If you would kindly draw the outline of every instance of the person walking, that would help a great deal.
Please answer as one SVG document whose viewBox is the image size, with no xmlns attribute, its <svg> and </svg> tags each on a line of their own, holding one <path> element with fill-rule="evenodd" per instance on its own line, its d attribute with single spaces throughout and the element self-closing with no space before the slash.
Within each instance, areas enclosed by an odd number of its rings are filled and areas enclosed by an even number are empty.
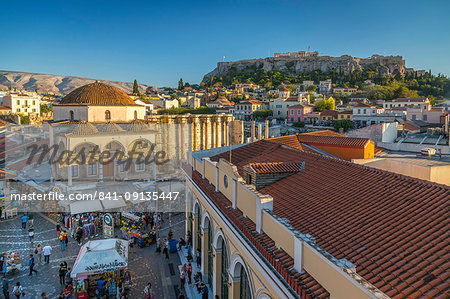
<svg viewBox="0 0 450 299">
<path fill-rule="evenodd" d="M 28 232 L 29 236 L 30 243 L 31 245 L 34 241 L 34 228 L 32 224 L 30 223 Z"/>
<path fill-rule="evenodd" d="M 35 264 L 35 260 L 33 254 L 30 254 L 29 263 L 29 276 L 32 276 L 32 274 L 34 271 L 37 275 L 38 271 L 34 269 Z"/>
<path fill-rule="evenodd" d="M 49 264 L 49 261 L 51 253 L 52 247 L 47 244 L 45 247 L 43 247 L 44 262 L 47 264 Z"/>
<path fill-rule="evenodd" d="M 76 240 L 79 246 L 81 246 L 81 241 L 83 234 L 83 230 L 81 228 L 77 228 L 76 233 Z"/>
<path fill-rule="evenodd" d="M 45 292 L 41 293 L 41 299 L 48 299 L 48 298 Z"/>
<path fill-rule="evenodd" d="M 12 291 L 12 292 L 17 299 L 18 299 L 22 296 L 25 296 L 24 290 L 23 289 L 21 285 L 20 286 L 20 282 L 17 282 Z"/>
<path fill-rule="evenodd" d="M 11 285 L 9 279 L 8 281 L 6 277 L 3 277 L 2 280 L 2 291 L 5 298 L 6 299 L 10 299 L 9 292 L 10 294 L 10 287 Z"/>
<path fill-rule="evenodd" d="M 185 282 L 186 276 L 186 265 L 183 265 L 182 269 L 181 267 L 180 278 L 180 290 L 183 291 L 184 289 Z"/>
<path fill-rule="evenodd" d="M 164 245 L 163 252 L 165 255 L 166 259 L 169 259 L 168 246 L 168 240 L 166 239 L 164 239 Z"/>
<path fill-rule="evenodd" d="M 60 246 L 61 252 L 65 251 L 66 247 L 65 237 L 65 233 L 63 232 L 61 232 L 59 236 L 60 244 Z"/>
<path fill-rule="evenodd" d="M 3 271 L 4 264 L 5 260 L 4 253 L 0 253 L 0 273 L 4 272 Z"/>
<path fill-rule="evenodd" d="M 34 224 L 34 217 L 33 213 L 29 213 L 28 216 L 28 220 L 27 220 L 30 226 L 33 226 Z"/>
<path fill-rule="evenodd" d="M 196 253 L 195 257 L 196 255 L 196 259 L 197 267 L 199 267 L 200 269 L 201 265 L 201 253 L 199 249 L 197 249 Z"/>
<path fill-rule="evenodd" d="M 22 228 L 25 229 L 26 229 L 27 221 L 28 218 L 27 215 L 23 215 L 21 218 L 22 224 Z"/>
<path fill-rule="evenodd" d="M 73 281 L 70 275 L 71 275 L 71 268 L 69 267 L 68 266 L 67 271 L 65 275 L 65 282 L 68 284 L 72 284 L 73 282 Z"/>
<path fill-rule="evenodd" d="M 42 245 L 39 243 L 36 248 L 35 251 L 35 256 L 37 257 L 37 261 L 39 265 L 41 265 L 42 259 L 42 254 L 43 248 L 42 250 Z"/>
<path fill-rule="evenodd" d="M 61 263 L 59 269 L 59 273 L 60 285 L 62 285 L 64 286 L 66 281 L 65 281 L 67 270 L 67 265 L 63 263 Z"/>
<path fill-rule="evenodd" d="M 150 281 L 144 289 L 144 298 L 146 299 L 150 299 L 152 298 L 151 285 L 151 284 Z"/>
<path fill-rule="evenodd" d="M 73 286 L 70 284 L 66 284 L 66 286 L 64 288 L 64 298 L 68 299 L 72 299 L 73 290 Z"/>
<path fill-rule="evenodd" d="M 192 264 L 189 262 L 187 266 L 187 270 L 188 282 L 190 284 L 192 284 L 192 273 L 193 267 L 192 269 Z"/>
</svg>

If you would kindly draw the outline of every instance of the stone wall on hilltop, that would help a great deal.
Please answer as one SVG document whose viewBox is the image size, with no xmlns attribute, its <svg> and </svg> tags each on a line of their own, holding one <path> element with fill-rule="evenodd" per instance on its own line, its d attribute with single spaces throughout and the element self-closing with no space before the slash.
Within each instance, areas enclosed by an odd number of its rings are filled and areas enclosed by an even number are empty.
<svg viewBox="0 0 450 299">
<path fill-rule="evenodd" d="M 233 67 L 239 72 L 261 69 L 265 71 L 284 71 L 296 74 L 318 70 L 325 72 L 332 70 L 341 71 L 345 74 L 358 70 L 364 70 L 371 67 L 380 68 L 383 74 L 390 75 L 395 75 L 398 71 L 402 76 L 405 72 L 405 62 L 401 56 L 388 56 L 374 55 L 369 58 L 359 58 L 346 55 L 339 57 L 322 56 L 314 57 L 270 57 L 262 59 L 253 59 L 230 62 L 218 62 L 216 68 L 211 72 L 205 75 L 204 80 L 214 76 L 219 77 L 227 73 Z"/>
</svg>

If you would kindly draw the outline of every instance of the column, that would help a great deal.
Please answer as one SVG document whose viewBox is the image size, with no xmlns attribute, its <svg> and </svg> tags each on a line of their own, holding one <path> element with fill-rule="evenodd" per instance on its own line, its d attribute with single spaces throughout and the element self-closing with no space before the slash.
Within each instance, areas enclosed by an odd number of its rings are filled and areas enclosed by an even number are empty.
<svg viewBox="0 0 450 299">
<path fill-rule="evenodd" d="M 213 285 L 212 283 L 213 289 L 213 294 L 220 294 L 221 292 L 222 271 L 222 249 L 220 248 L 215 248 L 214 246 L 213 267 L 214 271 L 213 272 Z"/>
<path fill-rule="evenodd" d="M 192 249 L 193 247 L 193 253 L 195 254 L 198 248 L 197 246 L 197 242 L 198 230 L 197 231 L 198 225 L 199 220 L 200 222 L 199 216 L 196 212 L 192 212 L 193 220 L 193 229 L 192 233 L 193 241 L 192 239 L 193 244 Z"/>
<path fill-rule="evenodd" d="M 258 140 L 262 140 L 262 124 L 258 124 Z"/>
<path fill-rule="evenodd" d="M 201 265 L 202 276 L 204 281 L 208 283 L 207 279 L 208 273 L 207 274 L 208 268 L 208 247 L 209 241 L 208 232 L 208 228 L 206 228 L 202 227 L 202 240 L 201 244 L 202 248 L 201 253 L 202 258 Z"/>
<path fill-rule="evenodd" d="M 229 297 L 232 298 L 240 298 L 240 277 L 232 277 L 231 280 L 231 285 L 229 293 Z"/>
<path fill-rule="evenodd" d="M 229 123 L 227 118 L 225 117 L 223 124 L 223 146 L 228 146 L 229 138 Z"/>
<path fill-rule="evenodd" d="M 265 120 L 265 139 L 269 138 L 269 121 L 267 120 Z"/>
<path fill-rule="evenodd" d="M 72 166 L 69 164 L 67 168 L 68 170 L 68 186 L 72 186 Z"/>
<path fill-rule="evenodd" d="M 189 231 L 192 235 L 193 233 L 193 217 L 192 212 L 193 206 L 192 201 L 192 195 L 191 191 L 188 186 L 186 182 L 185 184 L 185 207 L 186 221 L 185 234 L 187 235 Z"/>
<path fill-rule="evenodd" d="M 251 121 L 251 142 L 255 142 L 256 141 L 255 130 L 255 121 Z"/>
</svg>

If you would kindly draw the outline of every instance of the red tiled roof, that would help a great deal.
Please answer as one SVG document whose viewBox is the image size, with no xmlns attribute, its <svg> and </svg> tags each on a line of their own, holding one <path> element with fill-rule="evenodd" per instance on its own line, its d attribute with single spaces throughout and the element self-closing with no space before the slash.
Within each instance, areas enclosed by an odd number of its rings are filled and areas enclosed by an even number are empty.
<svg viewBox="0 0 450 299">
<path fill-rule="evenodd" d="M 311 234 L 316 240 L 316 244 L 338 259 L 345 258 L 356 266 L 357 273 L 367 280 L 387 295 L 394 298 L 449 298 L 450 294 L 449 268 L 450 264 L 450 218 L 448 214 L 450 195 L 449 187 L 344 161 L 293 149 L 280 145 L 274 147 L 274 142 L 262 140 L 233 150 L 233 161 L 242 175 L 242 167 L 250 163 L 287 162 L 306 162 L 303 170 L 259 190 L 263 194 L 267 194 L 273 197 L 273 212 L 279 217 L 288 219 L 295 230 L 305 234 Z M 271 150 L 261 151 L 266 145 Z M 210 159 L 218 159 L 219 155 Z M 304 137 L 309 135 L 298 135 Z"/>
<path fill-rule="evenodd" d="M 301 163 L 281 162 L 269 162 L 267 163 L 249 163 L 250 166 L 259 174 L 266 174 L 287 173 L 296 172 L 300 170 L 301 166 Z"/>
<path fill-rule="evenodd" d="M 299 141 L 303 143 L 312 145 L 316 144 L 329 145 L 333 145 L 347 147 L 365 147 L 370 140 L 369 138 L 365 138 L 347 137 L 331 136 L 303 135 L 299 134 L 298 137 Z"/>
<path fill-rule="evenodd" d="M 284 136 L 266 139 L 268 141 L 280 144 L 283 144 L 297 149 L 302 150 L 303 148 L 297 137 L 297 135 L 287 135 L 289 136 Z"/>
<path fill-rule="evenodd" d="M 294 259 L 281 249 L 277 248 L 274 241 L 264 232 L 260 234 L 256 232 L 256 226 L 254 222 L 243 214 L 239 209 L 232 209 L 232 203 L 220 192 L 216 192 L 214 186 L 206 179 L 202 179 L 201 174 L 191 168 L 187 171 L 192 174 L 192 178 L 219 207 L 222 212 L 226 215 L 256 248 L 267 261 L 273 267 L 275 271 L 279 273 L 286 282 L 302 298 L 317 298 L 322 299 L 329 298 L 330 294 L 306 271 L 300 274 L 293 268 L 294 264 Z"/>
<path fill-rule="evenodd" d="M 336 116 L 338 115 L 338 111 L 332 110 L 323 110 L 320 114 L 320 116 Z"/>
<path fill-rule="evenodd" d="M 306 135 L 323 136 L 342 137 L 344 137 L 346 136 L 339 133 L 329 130 L 322 130 L 320 131 L 316 131 L 299 134 L 302 135 Z"/>
</svg>

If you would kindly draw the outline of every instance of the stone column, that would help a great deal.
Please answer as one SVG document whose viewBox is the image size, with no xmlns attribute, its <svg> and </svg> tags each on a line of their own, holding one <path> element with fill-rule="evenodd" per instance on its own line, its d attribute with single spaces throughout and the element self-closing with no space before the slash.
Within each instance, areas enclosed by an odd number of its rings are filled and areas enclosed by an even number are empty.
<svg viewBox="0 0 450 299">
<path fill-rule="evenodd" d="M 223 128 L 222 132 L 223 136 L 223 142 L 222 146 L 228 146 L 229 136 L 229 123 L 227 119 L 228 118 L 225 118 L 223 124 Z"/>
<path fill-rule="evenodd" d="M 211 148 L 211 116 L 209 115 L 202 115 L 201 118 L 203 131 L 202 134 L 203 144 L 202 149 L 207 149 Z"/>
<path fill-rule="evenodd" d="M 222 145 L 221 134 L 222 136 L 221 127 L 222 117 L 218 115 L 214 116 L 214 147 L 221 147 Z"/>
<path fill-rule="evenodd" d="M 258 124 L 258 140 L 262 140 L 262 124 Z"/>
<path fill-rule="evenodd" d="M 265 120 L 265 139 L 269 138 L 269 121 L 267 120 Z"/>
<path fill-rule="evenodd" d="M 192 233 L 193 241 L 192 239 L 193 244 L 192 249 L 193 249 L 193 253 L 195 254 L 198 248 L 197 245 L 198 239 L 197 241 L 198 233 L 198 222 L 200 221 L 199 216 L 196 212 L 192 212 L 193 220 L 193 229 Z"/>
<path fill-rule="evenodd" d="M 251 142 L 255 142 L 256 141 L 255 130 L 255 121 L 251 121 Z"/>
<path fill-rule="evenodd" d="M 185 207 L 186 221 L 185 234 L 187 235 L 189 231 L 192 235 L 193 233 L 193 223 L 192 219 L 193 215 L 192 211 L 193 207 L 193 203 L 192 193 L 187 184 L 186 182 L 185 185 L 185 201 L 186 199 Z"/>
<path fill-rule="evenodd" d="M 99 160 L 101 159 L 99 157 L 98 167 L 99 175 L 98 173 L 99 177 L 99 182 L 102 183 L 103 183 L 103 161 Z"/>
<path fill-rule="evenodd" d="M 68 172 L 68 176 L 67 174 L 68 180 L 68 186 L 72 186 L 72 166 L 70 164 L 67 166 Z M 79 170 L 80 172 L 80 169 Z"/>
<path fill-rule="evenodd" d="M 196 151 L 200 149 L 201 143 L 200 132 L 200 121 L 198 117 L 199 116 L 193 115 L 191 117 L 192 140 L 191 147 L 192 151 Z"/>
</svg>

